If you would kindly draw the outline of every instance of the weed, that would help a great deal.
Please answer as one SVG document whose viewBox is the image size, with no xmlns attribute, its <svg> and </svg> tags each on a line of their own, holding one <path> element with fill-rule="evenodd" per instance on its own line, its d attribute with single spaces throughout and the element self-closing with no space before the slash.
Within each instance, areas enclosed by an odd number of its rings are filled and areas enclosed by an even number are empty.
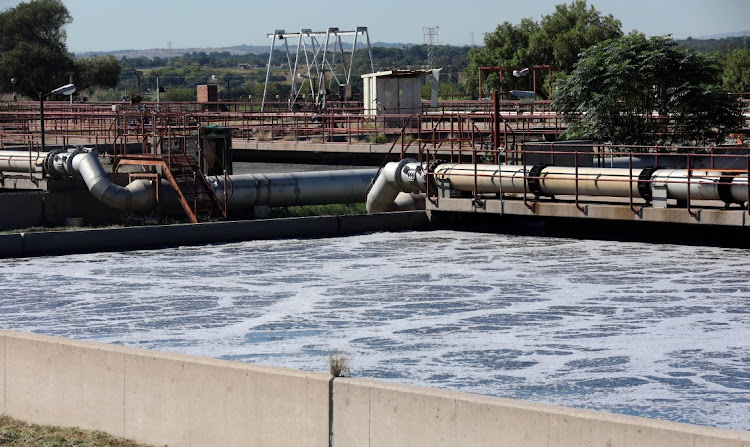
<svg viewBox="0 0 750 447">
<path fill-rule="evenodd" d="M 335 377 L 346 377 L 350 375 L 350 371 L 349 364 L 350 359 L 347 354 L 337 350 L 333 350 L 335 351 L 329 352 L 329 359 L 330 373 Z"/>
<path fill-rule="evenodd" d="M 271 133 L 267 131 L 257 131 L 254 136 L 257 141 L 268 141 L 272 139 Z"/>
<path fill-rule="evenodd" d="M 371 135 L 368 137 L 368 141 L 372 144 L 380 144 L 387 143 L 387 139 L 386 135 L 381 133 Z"/>
</svg>

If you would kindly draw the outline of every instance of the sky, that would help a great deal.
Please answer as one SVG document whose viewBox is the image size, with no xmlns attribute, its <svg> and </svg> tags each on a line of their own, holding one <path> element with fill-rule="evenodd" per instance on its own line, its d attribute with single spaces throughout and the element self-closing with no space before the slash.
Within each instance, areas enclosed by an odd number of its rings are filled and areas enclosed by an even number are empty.
<svg viewBox="0 0 750 447">
<path fill-rule="evenodd" d="M 506 21 L 516 24 L 527 17 L 538 21 L 542 16 L 553 12 L 556 5 L 571 0 L 536 0 L 523 2 L 514 0 L 433 0 L 429 2 L 413 2 L 401 0 L 381 0 L 372 2 L 288 0 L 275 1 L 221 0 L 202 1 L 192 0 L 63 0 L 74 20 L 67 28 L 68 49 L 75 52 L 135 49 L 166 48 L 171 40 L 173 48 L 222 47 L 240 45 L 269 45 L 267 35 L 277 29 L 295 32 L 304 27 L 321 32 L 332 26 L 344 30 L 353 30 L 358 26 L 367 26 L 372 42 L 424 43 L 423 27 L 439 27 L 436 43 L 456 45 L 482 44 L 483 34 L 493 31 L 497 25 Z M 589 0 L 589 4 L 604 14 L 611 14 L 622 22 L 624 32 L 637 30 L 650 36 L 668 34 L 676 38 L 696 37 L 750 30 L 750 0 Z M 0 10 L 18 5 L 19 0 L 0 0 Z"/>
</svg>

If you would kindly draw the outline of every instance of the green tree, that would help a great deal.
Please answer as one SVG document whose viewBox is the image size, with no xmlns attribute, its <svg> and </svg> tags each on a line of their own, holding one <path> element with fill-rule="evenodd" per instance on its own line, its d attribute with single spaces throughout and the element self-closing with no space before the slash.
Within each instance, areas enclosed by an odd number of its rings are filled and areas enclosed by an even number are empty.
<svg viewBox="0 0 750 447">
<path fill-rule="evenodd" d="M 670 37 L 654 37 L 647 39 L 642 35 L 632 34 L 622 38 L 601 43 L 586 50 L 568 78 L 557 85 L 553 105 L 554 109 L 564 115 L 570 125 L 563 137 L 594 139 L 600 141 L 610 141 L 616 144 L 694 144 L 721 143 L 727 135 L 742 125 L 738 104 L 721 90 L 719 76 L 715 61 L 707 56 L 678 49 Z"/>
<path fill-rule="evenodd" d="M 105 56 L 93 56 L 75 60 L 75 64 L 77 76 L 75 83 L 78 89 L 82 90 L 93 86 L 97 86 L 107 88 L 112 88 L 116 87 L 119 81 L 121 72 L 121 67 L 118 61 L 111 55 Z"/>
<path fill-rule="evenodd" d="M 119 81 L 120 65 L 113 56 L 93 56 L 89 58 L 76 60 L 67 50 L 64 26 L 72 22 L 71 16 L 61 0 L 32 0 L 19 4 L 15 7 L 0 12 L 0 90 L 11 90 L 10 78 L 17 78 L 16 91 L 33 98 L 38 97 L 39 92 L 47 92 L 68 82 L 68 72 L 77 73 L 76 85 L 79 90 L 94 86 L 105 87 L 115 87 Z"/>
<path fill-rule="evenodd" d="M 530 19 L 523 19 L 519 25 L 514 25 L 508 22 L 499 25 L 495 31 L 486 35 L 484 40 L 485 46 L 471 51 L 469 66 L 466 71 L 466 86 L 468 91 L 477 91 L 479 66 L 500 66 L 506 68 L 518 68 L 536 65 L 551 65 L 557 70 L 563 73 L 569 73 L 583 50 L 597 43 L 622 36 L 621 22 L 610 15 L 603 15 L 584 0 L 575 0 L 568 4 L 557 5 L 554 13 L 542 17 L 541 22 L 537 23 Z M 500 88 L 499 77 L 492 75 L 487 77 L 487 84 L 492 88 Z M 503 87 L 506 91 L 512 87 L 512 79 L 506 77 Z"/>
<path fill-rule="evenodd" d="M 742 50 L 735 50 L 729 53 L 724 67 L 723 80 L 724 87 L 727 91 L 734 92 L 750 92 L 750 49 L 744 49 Z"/>
<path fill-rule="evenodd" d="M 15 77 L 18 81 L 16 88 L 19 92 L 31 97 L 36 97 L 40 91 L 47 92 L 67 82 L 66 72 L 71 71 L 73 64 L 66 47 L 64 26 L 73 20 L 61 0 L 32 0 L 20 4 L 13 8 L 0 12 L 0 87 L 4 90 L 11 89 L 10 78 Z"/>
</svg>

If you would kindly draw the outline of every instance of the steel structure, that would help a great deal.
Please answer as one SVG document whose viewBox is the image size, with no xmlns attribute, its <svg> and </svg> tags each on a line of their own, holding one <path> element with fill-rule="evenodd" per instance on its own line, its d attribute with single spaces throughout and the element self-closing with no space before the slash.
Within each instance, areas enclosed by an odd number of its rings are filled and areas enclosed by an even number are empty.
<svg viewBox="0 0 750 447">
<path fill-rule="evenodd" d="M 292 84 L 288 104 L 289 110 L 294 110 L 305 84 L 309 84 L 309 90 L 318 109 L 327 108 L 327 97 L 330 84 L 335 82 L 339 88 L 350 89 L 353 65 L 359 36 L 365 36 L 367 44 L 371 72 L 375 72 L 369 35 L 367 27 L 358 27 L 353 31 L 343 31 L 338 28 L 329 28 L 325 31 L 313 31 L 309 29 L 303 29 L 299 32 L 288 33 L 283 30 L 277 30 L 267 36 L 272 39 L 261 107 L 261 112 L 265 110 L 269 81 L 272 69 L 274 51 L 277 41 L 283 41 L 289 72 Z M 342 37 L 353 37 L 350 51 L 345 48 Z M 290 39 L 296 42 L 296 49 L 293 53 L 289 43 Z"/>
<path fill-rule="evenodd" d="M 438 26 L 434 27 L 423 27 L 424 39 L 424 43 L 427 47 L 427 69 L 430 70 L 434 68 L 434 60 L 435 56 L 434 52 L 435 46 L 438 41 L 439 27 Z"/>
</svg>

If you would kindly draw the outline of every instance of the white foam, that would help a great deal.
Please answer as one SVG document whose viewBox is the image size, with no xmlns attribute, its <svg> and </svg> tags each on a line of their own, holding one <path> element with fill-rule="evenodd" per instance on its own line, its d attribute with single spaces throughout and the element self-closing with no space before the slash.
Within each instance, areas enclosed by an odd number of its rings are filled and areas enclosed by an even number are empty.
<svg viewBox="0 0 750 447">
<path fill-rule="evenodd" d="M 749 320 L 750 286 L 745 279 L 750 263 L 744 250 L 543 238 L 443 231 L 423 233 L 376 234 L 317 240 L 256 241 L 208 247 L 12 260 L 0 265 L 0 325 L 6 328 L 319 371 L 327 370 L 327 352 L 337 349 L 349 352 L 353 374 L 448 388 L 746 430 L 750 429 Z"/>
</svg>

